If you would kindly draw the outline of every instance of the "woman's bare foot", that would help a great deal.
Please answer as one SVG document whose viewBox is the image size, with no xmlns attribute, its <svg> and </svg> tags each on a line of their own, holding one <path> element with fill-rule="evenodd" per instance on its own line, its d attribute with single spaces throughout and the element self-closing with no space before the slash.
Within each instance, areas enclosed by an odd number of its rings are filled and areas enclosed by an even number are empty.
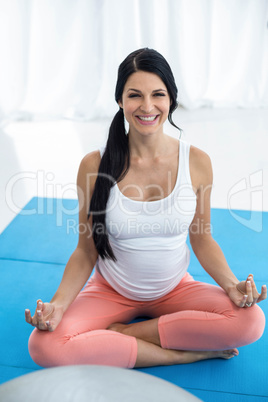
<svg viewBox="0 0 268 402">
<path fill-rule="evenodd" d="M 142 339 L 148 342 L 152 343 L 156 345 L 161 346 L 161 344 L 158 329 L 158 318 L 154 319 L 151 319 L 135 323 L 126 324 L 118 323 L 114 323 L 110 325 L 107 329 L 121 333 L 125 335 L 133 336 L 138 339 Z"/>
<path fill-rule="evenodd" d="M 221 351 L 177 351 L 180 355 L 178 357 L 182 364 L 183 363 L 190 363 L 202 360 L 217 358 L 230 359 L 236 356 L 238 356 L 239 352 L 235 347 L 234 349 L 232 349 Z"/>
<path fill-rule="evenodd" d="M 124 331 L 129 325 L 130 324 L 114 323 L 112 324 L 106 329 L 109 330 L 117 332 L 124 333 Z"/>
</svg>

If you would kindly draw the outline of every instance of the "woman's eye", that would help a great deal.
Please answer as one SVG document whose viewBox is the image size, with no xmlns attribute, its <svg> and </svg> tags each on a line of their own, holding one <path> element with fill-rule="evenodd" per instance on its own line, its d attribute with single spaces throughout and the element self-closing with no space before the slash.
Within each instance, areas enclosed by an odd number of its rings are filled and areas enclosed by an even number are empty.
<svg viewBox="0 0 268 402">
<path fill-rule="evenodd" d="M 128 97 L 130 98 L 134 98 L 142 96 L 140 94 L 132 93 L 134 94 L 129 94 Z M 163 93 L 156 93 L 152 95 L 155 97 L 163 97 L 167 94 Z"/>
</svg>

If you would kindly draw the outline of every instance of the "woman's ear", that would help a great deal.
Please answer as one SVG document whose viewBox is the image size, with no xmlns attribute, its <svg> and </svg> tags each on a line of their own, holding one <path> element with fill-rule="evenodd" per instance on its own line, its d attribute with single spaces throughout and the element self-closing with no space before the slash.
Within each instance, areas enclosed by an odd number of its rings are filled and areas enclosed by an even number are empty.
<svg viewBox="0 0 268 402">
<path fill-rule="evenodd" d="M 119 107 L 123 109 L 123 104 L 121 100 L 119 100 L 118 103 Z"/>
</svg>

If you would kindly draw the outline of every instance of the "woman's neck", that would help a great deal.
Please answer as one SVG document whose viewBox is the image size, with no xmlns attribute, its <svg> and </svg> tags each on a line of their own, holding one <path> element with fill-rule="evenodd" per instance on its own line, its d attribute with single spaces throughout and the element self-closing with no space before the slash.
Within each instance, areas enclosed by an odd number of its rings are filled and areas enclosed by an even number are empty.
<svg viewBox="0 0 268 402">
<path fill-rule="evenodd" d="M 156 135 L 140 136 L 132 135 L 130 131 L 128 135 L 129 137 L 129 143 L 130 153 L 131 157 L 146 158 L 154 158 L 164 154 L 167 150 L 168 144 L 168 136 L 163 133 Z"/>
</svg>

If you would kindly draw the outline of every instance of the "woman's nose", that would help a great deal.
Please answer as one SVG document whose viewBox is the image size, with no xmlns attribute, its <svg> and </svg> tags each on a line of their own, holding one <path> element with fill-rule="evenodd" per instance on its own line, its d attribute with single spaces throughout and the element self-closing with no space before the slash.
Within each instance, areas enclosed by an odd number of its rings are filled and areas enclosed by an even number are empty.
<svg viewBox="0 0 268 402">
<path fill-rule="evenodd" d="M 153 105 L 151 99 L 148 97 L 144 97 L 141 104 L 140 108 L 142 112 L 146 114 L 150 114 L 150 113 L 153 109 Z"/>
</svg>

